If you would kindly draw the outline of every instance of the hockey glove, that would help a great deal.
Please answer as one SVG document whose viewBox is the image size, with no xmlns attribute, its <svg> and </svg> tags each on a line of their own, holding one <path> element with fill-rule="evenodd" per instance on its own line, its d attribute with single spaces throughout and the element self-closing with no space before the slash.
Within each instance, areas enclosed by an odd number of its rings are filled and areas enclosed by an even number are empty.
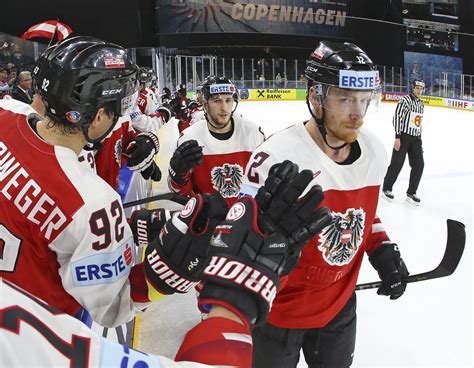
<svg viewBox="0 0 474 368">
<path fill-rule="evenodd" d="M 147 209 L 141 209 L 133 212 L 130 217 L 129 222 L 134 238 L 135 244 L 138 246 L 147 246 L 152 241 L 158 237 L 160 231 L 166 222 L 170 219 L 171 215 L 169 211 L 164 209 L 149 210 Z"/>
<path fill-rule="evenodd" d="M 172 107 L 168 104 L 166 103 L 161 104 L 156 110 L 156 113 L 161 115 L 166 124 L 171 118 L 175 116 L 175 114 Z"/>
<path fill-rule="evenodd" d="M 285 202 L 285 207 L 297 217 L 293 224 L 292 232 L 285 236 L 269 220 L 268 213 L 261 212 L 257 206 L 257 201 L 251 198 L 243 198 L 230 209 L 225 221 L 216 227 L 215 234 L 211 240 L 211 259 L 203 274 L 204 285 L 201 291 L 199 303 L 223 305 L 241 316 L 243 320 L 255 324 L 263 323 L 266 319 L 279 285 L 279 277 L 287 272 L 286 262 L 294 262 L 292 254 L 294 248 L 298 248 L 298 258 L 300 250 L 314 234 L 311 230 L 321 227 L 327 220 L 326 213 L 321 214 L 314 210 L 316 202 L 313 195 L 303 197 L 299 202 L 295 203 L 305 188 L 302 183 L 312 181 L 306 179 L 307 173 L 303 172 L 298 174 L 297 166 L 289 167 L 290 162 L 278 178 L 270 178 L 269 183 L 278 182 L 284 187 L 293 188 L 294 195 L 292 200 L 284 189 L 270 196 L 265 196 L 268 210 L 280 202 Z M 270 192 L 266 182 L 263 191 Z M 301 187 L 294 186 L 293 181 L 300 183 Z"/>
<path fill-rule="evenodd" d="M 156 153 L 158 153 L 160 147 L 158 137 L 154 134 L 150 132 L 145 132 L 137 135 L 128 145 L 123 155 L 127 158 L 127 165 L 130 170 L 142 172 L 151 166 L 154 161 L 154 157 Z"/>
<path fill-rule="evenodd" d="M 309 170 L 304 170 L 298 173 L 298 166 L 287 160 L 282 163 L 272 166 L 264 185 L 259 190 L 255 198 L 259 208 L 262 213 L 261 219 L 265 219 L 266 223 L 276 227 L 290 241 L 291 249 L 281 275 L 285 275 L 292 271 L 298 264 L 302 250 L 308 241 L 332 222 L 332 217 L 328 207 L 320 207 L 324 197 L 322 189 L 319 185 L 314 185 L 302 198 L 298 199 L 313 179 L 313 173 Z M 262 223 L 262 228 L 266 231 L 265 227 Z"/>
<path fill-rule="evenodd" d="M 401 256 L 397 245 L 393 243 L 383 243 L 380 247 L 374 250 L 369 256 L 369 260 L 373 267 L 377 270 L 382 283 L 377 292 L 380 295 L 389 295 L 392 300 L 396 299 L 403 295 L 406 288 L 406 277 L 408 277 L 409 273 L 405 264 Z"/>
<path fill-rule="evenodd" d="M 190 140 L 182 143 L 175 151 L 170 161 L 169 171 L 169 175 L 171 180 L 178 185 L 184 185 L 187 181 L 189 177 L 191 169 L 198 165 L 202 163 L 203 156 L 202 149 L 198 144 L 197 140 Z"/>
<path fill-rule="evenodd" d="M 170 105 L 171 110 L 175 116 L 179 116 L 181 110 L 182 96 L 178 93 L 176 92 L 172 97 L 169 102 L 169 107 Z"/>
<path fill-rule="evenodd" d="M 187 292 L 195 286 L 201 279 L 202 271 L 206 263 L 210 240 L 216 225 L 223 221 L 228 210 L 227 203 L 218 193 L 211 195 L 206 194 L 193 196 L 181 211 L 173 214 L 170 220 L 166 222 L 159 235 L 158 239 L 150 243 L 146 250 L 144 264 L 145 274 L 149 283 L 162 294 L 183 293 Z"/>
<path fill-rule="evenodd" d="M 162 177 L 162 173 L 157 164 L 153 161 L 149 167 L 142 171 L 140 173 L 145 180 L 151 179 L 153 181 L 160 181 Z"/>
</svg>

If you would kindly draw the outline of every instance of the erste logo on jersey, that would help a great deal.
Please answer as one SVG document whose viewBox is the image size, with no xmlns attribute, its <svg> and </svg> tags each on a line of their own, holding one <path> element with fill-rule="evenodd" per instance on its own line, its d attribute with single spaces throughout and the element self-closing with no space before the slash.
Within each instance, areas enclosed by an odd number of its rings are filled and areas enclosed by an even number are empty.
<svg viewBox="0 0 474 368">
<path fill-rule="evenodd" d="M 357 252 L 363 240 L 363 234 L 365 226 L 365 221 L 366 213 L 362 208 L 358 209 L 350 208 L 344 214 L 337 212 L 332 212 L 332 223 L 323 229 L 320 234 L 318 249 L 322 254 L 324 260 L 331 266 L 342 266 L 350 263 Z"/>
<path fill-rule="evenodd" d="M 226 163 L 221 166 L 217 166 L 212 168 L 211 173 L 211 181 L 214 189 L 220 193 L 224 198 L 235 197 L 239 196 L 241 182 L 243 177 L 243 167 L 237 164 L 232 164 Z"/>
<path fill-rule="evenodd" d="M 86 257 L 71 263 L 71 271 L 73 282 L 75 286 L 87 286 L 111 283 L 115 282 L 124 276 L 128 276 L 134 260 L 134 256 L 130 244 L 133 244 L 133 238 L 128 241 L 122 243 L 119 248 L 112 252 L 96 254 Z"/>
</svg>

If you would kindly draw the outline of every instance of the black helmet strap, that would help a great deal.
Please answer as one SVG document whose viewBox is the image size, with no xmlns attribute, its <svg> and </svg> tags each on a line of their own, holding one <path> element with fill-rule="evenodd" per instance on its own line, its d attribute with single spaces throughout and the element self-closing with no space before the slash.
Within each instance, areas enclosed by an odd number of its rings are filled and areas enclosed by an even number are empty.
<svg viewBox="0 0 474 368">
<path fill-rule="evenodd" d="M 109 128 L 99 137 L 95 139 L 90 138 L 88 130 L 92 123 L 92 121 L 95 117 L 96 116 L 99 109 L 100 108 L 98 108 L 93 116 L 91 121 L 87 124 L 83 124 L 81 127 L 83 134 L 86 139 L 86 141 L 93 144 L 101 142 L 114 128 L 119 118 L 119 114 L 117 112 L 114 116 L 114 120 Z"/>
<path fill-rule="evenodd" d="M 348 144 L 346 143 L 345 143 L 339 146 L 335 146 L 335 147 L 330 145 L 327 140 L 327 131 L 324 124 L 323 120 L 324 112 L 324 108 L 323 111 L 323 116 L 321 116 L 321 118 L 316 117 L 310 104 L 309 99 L 309 94 L 308 92 L 306 99 L 306 103 L 311 115 L 315 120 L 324 142 L 328 147 L 334 150 L 338 150 L 343 148 Z M 322 103 L 322 99 L 321 101 L 321 105 Z"/>
</svg>

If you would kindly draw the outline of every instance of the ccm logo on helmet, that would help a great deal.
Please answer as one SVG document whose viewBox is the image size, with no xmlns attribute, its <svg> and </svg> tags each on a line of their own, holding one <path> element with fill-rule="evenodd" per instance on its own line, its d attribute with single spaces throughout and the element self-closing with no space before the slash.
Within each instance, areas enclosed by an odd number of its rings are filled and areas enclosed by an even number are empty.
<svg viewBox="0 0 474 368">
<path fill-rule="evenodd" d="M 378 71 L 362 71 L 344 70 L 339 71 L 339 88 L 362 89 L 373 89 L 377 87 Z"/>
<path fill-rule="evenodd" d="M 112 95 L 117 94 L 121 92 L 121 89 L 113 89 L 111 90 L 105 90 L 102 92 L 102 96 L 107 95 Z"/>
<path fill-rule="evenodd" d="M 203 274 L 225 279 L 239 285 L 243 285 L 249 290 L 259 295 L 271 305 L 277 293 L 277 288 L 273 281 L 259 271 L 249 266 L 237 261 L 233 261 L 221 256 L 213 256 L 209 264 L 205 269 Z"/>
</svg>

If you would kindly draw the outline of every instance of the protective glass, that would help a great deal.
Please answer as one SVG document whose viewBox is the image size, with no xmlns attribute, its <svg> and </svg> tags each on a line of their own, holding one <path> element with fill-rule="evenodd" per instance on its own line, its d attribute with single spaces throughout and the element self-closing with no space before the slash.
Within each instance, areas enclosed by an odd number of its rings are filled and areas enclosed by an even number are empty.
<svg viewBox="0 0 474 368">
<path fill-rule="evenodd" d="M 380 105 L 382 89 L 378 75 L 378 71 L 355 71 L 351 70 L 345 71 L 341 70 L 339 73 L 339 84 L 335 85 L 322 83 L 316 83 L 314 86 L 316 94 L 321 100 L 323 108 L 327 110 L 351 115 L 360 115 L 363 117 L 369 111 L 377 111 Z"/>
</svg>

